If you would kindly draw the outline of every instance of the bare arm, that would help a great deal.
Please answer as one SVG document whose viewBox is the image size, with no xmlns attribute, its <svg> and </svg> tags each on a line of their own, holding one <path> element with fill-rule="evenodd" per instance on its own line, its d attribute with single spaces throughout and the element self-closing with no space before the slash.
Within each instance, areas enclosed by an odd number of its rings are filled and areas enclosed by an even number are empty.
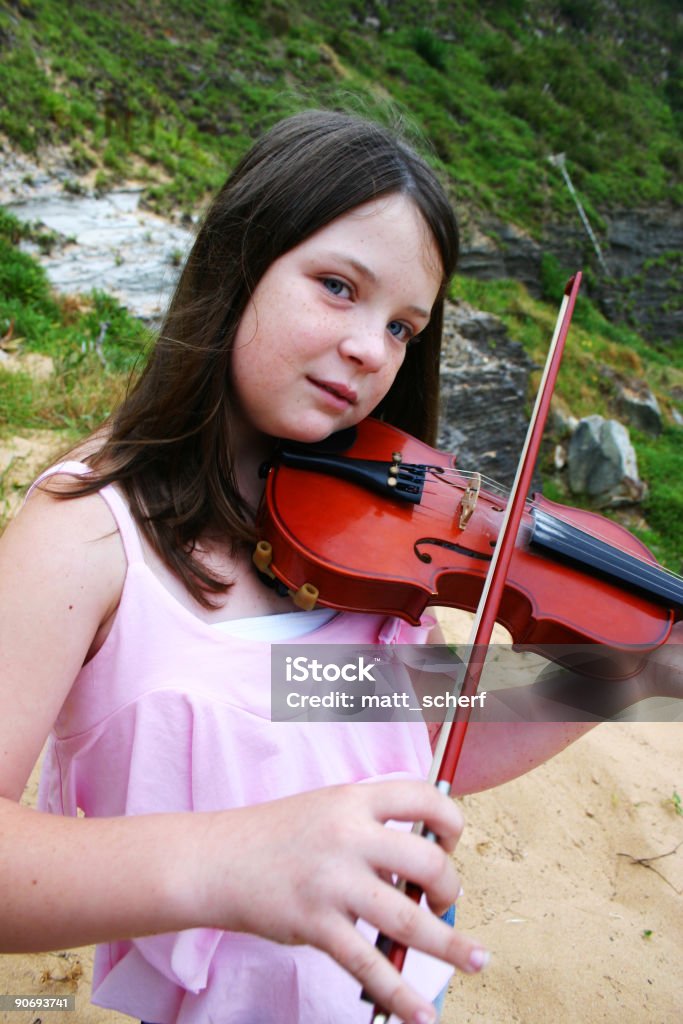
<svg viewBox="0 0 683 1024">
<path fill-rule="evenodd" d="M 644 660 L 640 671 L 627 679 L 601 683 L 550 666 L 536 679 L 529 679 L 528 684 L 488 693 L 486 704 L 469 726 L 455 780 L 454 793 L 461 795 L 489 789 L 524 774 L 551 758 L 599 724 L 600 720 L 650 697 L 683 698 L 683 623 L 676 623 L 668 643 Z M 430 632 L 430 641 L 442 645 L 445 641 L 440 625 Z M 565 714 L 567 721 L 557 720 Z"/>
<path fill-rule="evenodd" d="M 0 951 L 15 952 L 68 946 L 202 926 L 246 931 L 283 942 L 310 943 L 330 953 L 360 981 L 374 997 L 406 1020 L 431 1009 L 353 927 L 359 915 L 397 939 L 469 970 L 469 957 L 478 944 L 421 911 L 386 881 L 394 873 L 419 883 L 435 909 L 442 909 L 456 897 L 460 883 L 450 858 L 463 826 L 459 810 L 430 786 L 417 782 L 337 787 L 239 810 L 198 814 L 163 814 L 111 819 L 61 819 L 18 805 L 25 782 L 77 674 L 117 606 L 126 569 L 121 543 L 108 509 L 98 496 L 62 501 L 36 493 L 0 541 Z M 386 821 L 424 818 L 443 839 L 443 849 L 416 836 L 383 827 Z"/>
<path fill-rule="evenodd" d="M 478 722 L 469 725 L 453 790 L 454 794 L 460 796 L 493 788 L 530 771 L 559 753 L 593 728 L 595 723 L 573 722 Z"/>
</svg>

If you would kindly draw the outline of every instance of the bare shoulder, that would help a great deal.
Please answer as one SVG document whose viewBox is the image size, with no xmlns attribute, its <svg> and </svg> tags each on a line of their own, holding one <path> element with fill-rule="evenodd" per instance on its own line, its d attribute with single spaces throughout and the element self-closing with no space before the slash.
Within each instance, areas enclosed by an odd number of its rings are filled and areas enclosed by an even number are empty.
<svg viewBox="0 0 683 1024">
<path fill-rule="evenodd" d="M 114 519 L 103 499 L 98 494 L 70 499 L 59 498 L 43 490 L 35 490 L 0 539 L 0 751 L 3 770 L 0 793 L 17 799 L 46 736 L 80 670 L 93 648 L 96 638 L 117 607 L 126 573 L 126 559 Z"/>
<path fill-rule="evenodd" d="M 10 600 L 13 606 L 23 606 L 29 612 L 58 615 L 62 606 L 75 613 L 69 617 L 72 625 L 82 624 L 86 631 L 96 629 L 111 614 L 118 604 L 126 573 L 126 559 L 116 522 L 108 506 L 99 494 L 70 498 L 59 497 L 53 490 L 40 487 L 34 490 L 16 517 L 7 527 L 0 540 L 0 605 Z M 58 489 L 73 481 L 72 477 L 59 475 L 50 479 L 50 487 Z"/>
<path fill-rule="evenodd" d="M 73 480 L 72 476 L 60 474 L 51 478 L 47 485 L 35 489 L 13 521 L 9 523 L 0 541 L 0 563 L 4 572 L 12 574 L 18 570 L 22 575 L 30 565 L 42 565 L 45 575 L 56 570 L 66 572 L 69 577 L 88 575 L 105 571 L 104 585 L 112 583 L 119 577 L 122 584 L 126 566 L 125 557 L 116 522 L 105 501 L 97 494 L 68 498 L 59 495 Z"/>
<path fill-rule="evenodd" d="M 85 649 L 87 653 L 100 626 L 110 618 L 118 605 L 126 574 L 126 558 L 113 514 L 99 494 L 70 498 L 59 497 L 44 488 L 36 488 L 0 539 L 0 605 L 5 615 L 7 602 L 11 601 L 14 613 L 23 608 L 25 616 L 50 616 L 56 622 L 65 610 L 69 612 L 66 623 L 70 637 L 78 636 L 81 644 L 90 637 Z M 56 488 L 73 479 L 67 476 L 51 478 Z"/>
</svg>

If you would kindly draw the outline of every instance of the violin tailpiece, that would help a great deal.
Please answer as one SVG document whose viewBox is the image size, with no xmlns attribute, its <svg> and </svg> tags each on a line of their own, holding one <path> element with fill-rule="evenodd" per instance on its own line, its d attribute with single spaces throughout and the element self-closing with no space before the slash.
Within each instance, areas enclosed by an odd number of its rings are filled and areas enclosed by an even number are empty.
<svg viewBox="0 0 683 1024">
<path fill-rule="evenodd" d="M 388 496 L 418 505 L 422 498 L 427 467 L 423 465 L 402 463 L 400 452 L 393 453 L 392 461 L 369 460 L 346 457 L 313 449 L 307 450 L 303 446 L 300 448 L 283 448 L 279 457 L 281 462 L 286 466 L 336 476 L 379 493 L 383 496 Z"/>
</svg>

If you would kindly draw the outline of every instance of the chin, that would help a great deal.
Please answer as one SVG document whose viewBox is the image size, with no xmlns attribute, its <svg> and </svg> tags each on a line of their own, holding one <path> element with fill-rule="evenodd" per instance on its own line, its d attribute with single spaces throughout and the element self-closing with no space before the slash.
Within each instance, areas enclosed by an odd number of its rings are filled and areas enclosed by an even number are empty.
<svg viewBox="0 0 683 1024">
<path fill-rule="evenodd" d="M 323 441 L 338 430 L 343 429 L 342 427 L 334 426 L 329 428 L 316 430 L 299 428 L 286 429 L 276 436 L 281 440 L 292 441 L 304 444 L 315 444 Z"/>
<path fill-rule="evenodd" d="M 364 416 L 351 416 L 331 419 L 327 417 L 316 417 L 300 421 L 295 424 L 290 423 L 283 426 L 282 430 L 276 436 L 283 440 L 295 441 L 301 443 L 314 444 L 322 441 L 334 433 L 356 425 Z"/>
</svg>

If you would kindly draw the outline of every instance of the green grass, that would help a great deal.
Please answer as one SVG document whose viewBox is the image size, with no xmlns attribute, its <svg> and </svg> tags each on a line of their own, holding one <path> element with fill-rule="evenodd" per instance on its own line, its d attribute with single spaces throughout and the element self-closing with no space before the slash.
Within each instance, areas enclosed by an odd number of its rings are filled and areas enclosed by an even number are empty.
<svg viewBox="0 0 683 1024">
<path fill-rule="evenodd" d="M 120 0 L 73 0 L 67 8 L 56 0 L 24 0 L 0 11 L 0 91 L 0 130 L 31 152 L 42 142 L 72 144 L 80 161 L 95 161 L 110 184 L 130 173 L 133 160 L 164 169 L 169 179 L 150 186 L 150 199 L 161 209 L 190 209 L 223 178 L 225 169 L 263 127 L 304 104 L 351 103 L 376 116 L 390 109 L 406 115 L 421 132 L 458 200 L 535 230 L 549 216 L 560 218 L 573 212 L 562 178 L 546 159 L 550 153 L 565 152 L 576 185 L 599 226 L 600 208 L 682 202 L 683 151 L 679 134 L 683 103 L 680 67 L 682 31 L 669 29 L 676 17 L 674 0 L 623 0 L 617 11 L 597 2 L 591 15 L 579 0 L 557 4 L 410 0 L 363 5 L 353 0 L 269 0 L 265 3 L 209 0 L 167 0 L 160 6 Z"/>
<path fill-rule="evenodd" d="M 678 573 L 683 573 L 683 489 L 680 484 L 683 479 L 683 429 L 679 427 L 667 427 L 662 435 L 655 439 L 633 433 L 632 438 L 638 454 L 640 475 L 648 482 L 649 493 L 643 504 L 642 509 L 649 528 L 640 534 L 641 538 L 650 548 L 658 559 Z"/>
<path fill-rule="evenodd" d="M 17 248 L 15 243 L 30 234 L 36 241 L 41 237 L 4 211 L 0 210 L 0 337 L 11 335 L 11 347 L 23 353 L 38 352 L 53 359 L 55 373 L 46 380 L 35 380 L 26 372 L 10 372 L 0 364 L 0 437 L 26 429 L 47 428 L 68 429 L 76 436 L 92 430 L 111 412 L 129 377 L 144 355 L 150 337 L 147 329 L 109 296 L 96 291 L 85 300 L 59 299 L 53 295 L 43 269 L 33 258 Z M 106 365 L 102 363 L 94 348 L 103 320 L 109 323 L 102 351 Z"/>
</svg>

